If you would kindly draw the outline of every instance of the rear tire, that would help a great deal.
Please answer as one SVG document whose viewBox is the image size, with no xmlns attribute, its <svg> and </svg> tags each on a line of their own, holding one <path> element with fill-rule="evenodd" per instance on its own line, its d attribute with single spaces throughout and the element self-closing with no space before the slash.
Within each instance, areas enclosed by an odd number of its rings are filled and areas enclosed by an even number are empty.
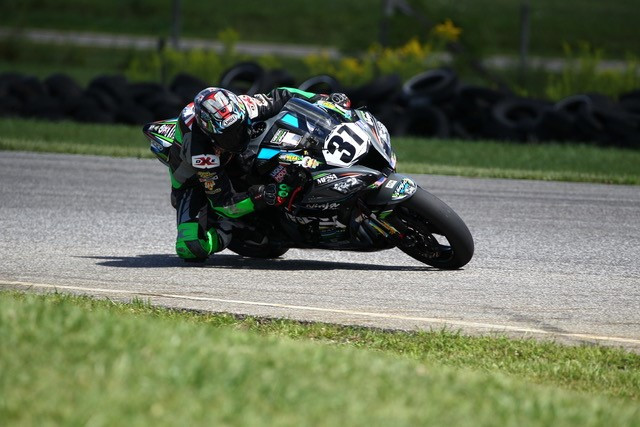
<svg viewBox="0 0 640 427">
<path fill-rule="evenodd" d="M 247 257 L 266 259 L 278 258 L 287 252 L 289 248 L 274 244 L 261 232 L 252 227 L 234 228 L 231 241 L 227 248 L 239 255 Z M 261 240 L 264 242 L 258 243 L 252 240 Z"/>
<path fill-rule="evenodd" d="M 232 241 L 227 248 L 233 252 L 241 256 L 254 258 L 269 259 L 277 258 L 285 254 L 290 249 L 288 248 L 277 247 L 269 245 L 255 246 L 246 244 L 243 242 L 234 242 Z"/>
<path fill-rule="evenodd" d="M 470 261 L 474 252 L 474 242 L 469 230 L 461 218 L 447 205 L 439 199 L 422 188 L 418 188 L 416 193 L 409 199 L 394 210 L 394 223 L 405 236 L 406 244 L 399 244 L 398 248 L 415 259 L 429 265 L 442 269 L 457 269 L 462 267 Z"/>
</svg>

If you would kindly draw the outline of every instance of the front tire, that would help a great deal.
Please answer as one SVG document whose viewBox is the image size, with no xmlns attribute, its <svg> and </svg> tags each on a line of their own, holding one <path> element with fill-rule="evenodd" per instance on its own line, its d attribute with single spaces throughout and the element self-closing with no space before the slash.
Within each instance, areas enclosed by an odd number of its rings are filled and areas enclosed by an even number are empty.
<svg viewBox="0 0 640 427">
<path fill-rule="evenodd" d="M 422 188 L 418 188 L 415 194 L 409 199 L 398 206 L 394 211 L 394 224 L 404 236 L 397 248 L 415 259 L 429 265 L 442 269 L 457 269 L 462 267 L 470 261 L 474 252 L 474 243 L 470 232 L 463 220 L 447 205 L 435 196 Z"/>
</svg>

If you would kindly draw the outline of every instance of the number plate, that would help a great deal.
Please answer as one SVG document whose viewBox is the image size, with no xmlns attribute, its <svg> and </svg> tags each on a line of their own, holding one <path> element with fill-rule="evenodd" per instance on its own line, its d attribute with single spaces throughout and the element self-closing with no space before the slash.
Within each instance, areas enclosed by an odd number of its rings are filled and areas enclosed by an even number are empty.
<svg viewBox="0 0 640 427">
<path fill-rule="evenodd" d="M 355 163 L 357 159 L 367 152 L 369 136 L 361 128 L 354 123 L 344 123 L 333 130 L 330 135 L 326 138 L 324 146 L 323 153 L 326 163 L 334 166 L 343 167 L 347 167 Z"/>
</svg>

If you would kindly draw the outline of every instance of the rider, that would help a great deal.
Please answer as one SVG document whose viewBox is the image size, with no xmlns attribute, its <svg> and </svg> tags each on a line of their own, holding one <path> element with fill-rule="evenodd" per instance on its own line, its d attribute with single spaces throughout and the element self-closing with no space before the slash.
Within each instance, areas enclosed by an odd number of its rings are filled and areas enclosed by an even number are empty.
<svg viewBox="0 0 640 427">
<path fill-rule="evenodd" d="M 177 228 L 176 253 L 186 261 L 204 262 L 211 254 L 225 249 L 231 240 L 231 225 L 227 218 L 237 218 L 268 206 L 279 206 L 286 202 L 288 192 L 280 193 L 274 184 L 250 186 L 246 192 L 235 192 L 230 179 L 242 170 L 239 156 L 249 145 L 251 124 L 274 117 L 291 97 L 300 97 L 311 102 L 323 99 L 329 99 L 348 109 L 351 101 L 342 93 L 328 95 L 316 94 L 290 88 L 276 88 L 268 94 L 246 95 L 237 95 L 227 89 L 208 87 L 197 94 L 192 102 L 185 107 L 178 118 L 179 130 L 176 134 L 176 142 L 171 146 L 169 154 L 169 167 L 172 185 L 171 202 L 177 213 Z"/>
</svg>

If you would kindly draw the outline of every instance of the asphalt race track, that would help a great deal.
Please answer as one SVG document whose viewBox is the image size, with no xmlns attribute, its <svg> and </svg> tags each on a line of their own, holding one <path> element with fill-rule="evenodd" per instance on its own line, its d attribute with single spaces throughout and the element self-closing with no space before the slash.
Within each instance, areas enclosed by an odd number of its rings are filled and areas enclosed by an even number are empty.
<svg viewBox="0 0 640 427">
<path fill-rule="evenodd" d="M 225 250 L 201 266 L 186 265 L 174 255 L 174 213 L 169 203 L 169 180 L 165 168 L 158 161 L 0 151 L 0 289 L 72 292 L 126 300 L 138 297 L 164 306 L 402 329 L 458 329 L 471 334 L 494 332 L 578 342 L 597 342 L 640 351 L 640 187 L 529 181 L 476 179 L 434 176 L 414 176 L 422 186 L 448 203 L 466 222 L 476 240 L 476 255 L 462 271 L 439 271 L 423 265 L 396 250 L 371 253 L 290 250 L 281 260 L 245 259 Z"/>
</svg>

